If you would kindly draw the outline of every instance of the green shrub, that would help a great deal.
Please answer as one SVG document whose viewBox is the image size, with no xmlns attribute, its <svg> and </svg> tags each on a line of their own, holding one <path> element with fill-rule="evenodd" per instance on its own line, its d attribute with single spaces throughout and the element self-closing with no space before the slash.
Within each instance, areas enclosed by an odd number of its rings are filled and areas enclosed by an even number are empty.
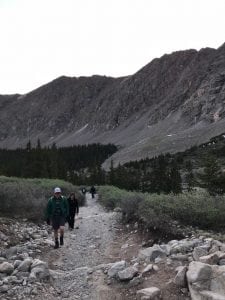
<svg viewBox="0 0 225 300">
<path fill-rule="evenodd" d="M 125 215 L 127 221 L 136 220 L 138 220 L 138 210 L 141 203 L 143 202 L 144 198 L 140 193 L 133 193 L 130 195 L 125 195 L 125 197 L 121 199 L 121 201 L 119 205 L 121 207 L 122 211 Z"/>
<path fill-rule="evenodd" d="M 75 192 L 81 205 L 85 204 L 84 203 L 84 198 L 79 192 L 78 188 L 67 182 L 61 180 L 39 179 L 23 179 L 12 177 L 8 178 L 0 175 L 0 187 L 1 191 L 0 196 L 0 211 L 2 216 L 15 217 L 20 217 L 27 218 L 34 221 L 38 221 L 44 219 L 44 213 L 47 203 L 48 198 L 52 196 L 54 187 L 59 186 L 61 187 L 63 195 L 68 196 L 71 192 Z"/>
<path fill-rule="evenodd" d="M 225 196 L 211 196 L 204 190 L 192 191 L 177 195 L 171 194 L 145 194 L 129 192 L 111 186 L 99 187 L 99 199 L 102 204 L 109 209 L 113 209 L 116 207 L 120 207 L 127 218 L 127 220 L 139 220 L 145 224 L 148 228 L 156 228 L 166 232 L 174 230 L 171 226 L 174 227 L 175 221 L 182 225 L 187 225 L 196 226 L 202 229 L 220 230 L 225 229 Z"/>
<path fill-rule="evenodd" d="M 112 210 L 117 207 L 120 207 L 122 199 L 126 197 L 127 195 L 131 195 L 133 193 L 130 193 L 124 190 L 111 186 L 101 186 L 98 188 L 99 198 L 99 202 L 105 207 Z"/>
<path fill-rule="evenodd" d="M 161 231 L 166 233 L 171 232 L 171 228 L 172 220 L 169 215 L 166 214 L 163 210 L 161 206 L 155 207 L 153 203 L 150 198 L 145 198 L 140 204 L 138 210 L 138 216 L 139 218 L 147 227 L 148 228 Z"/>
</svg>

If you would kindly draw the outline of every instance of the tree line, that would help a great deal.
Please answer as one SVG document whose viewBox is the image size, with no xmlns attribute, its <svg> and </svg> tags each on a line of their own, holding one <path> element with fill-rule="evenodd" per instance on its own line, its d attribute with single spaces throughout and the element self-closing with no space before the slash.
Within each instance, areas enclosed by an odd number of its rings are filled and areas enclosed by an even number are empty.
<svg viewBox="0 0 225 300">
<path fill-rule="evenodd" d="M 30 141 L 27 144 L 25 149 L 19 148 L 14 150 L 4 149 L 0 149 L 0 175 L 28 178 L 47 178 L 54 179 L 58 178 L 73 182 L 74 184 L 77 179 L 82 180 L 83 174 L 90 173 L 89 170 L 93 170 L 97 168 L 108 158 L 115 152 L 117 151 L 117 147 L 111 144 L 103 145 L 97 143 L 89 145 L 81 145 L 66 147 L 57 147 L 54 142 L 50 147 L 42 147 L 39 139 L 35 145 L 32 145 Z M 79 184 L 79 182 L 75 183 Z"/>
<path fill-rule="evenodd" d="M 55 143 L 48 147 L 42 147 L 39 139 L 34 147 L 29 140 L 25 149 L 18 149 L 12 150 L 0 149 L 0 175 L 30 178 L 56 178 L 63 179 L 77 185 L 103 185 L 107 184 L 116 186 L 120 188 L 132 191 L 138 191 L 152 193 L 172 193 L 176 194 L 181 193 L 184 189 L 190 191 L 197 186 L 202 187 L 208 190 L 210 194 L 223 194 L 225 191 L 225 176 L 222 167 L 213 153 L 208 153 L 196 164 L 197 157 L 190 156 L 190 149 L 186 152 L 173 155 L 169 154 L 160 155 L 153 158 L 148 158 L 137 161 L 132 161 L 122 165 L 115 166 L 112 159 L 109 170 L 104 170 L 101 166 L 104 161 L 117 151 L 117 147 L 111 144 L 105 145 L 97 144 L 72 146 L 68 147 L 57 147 Z"/>
</svg>

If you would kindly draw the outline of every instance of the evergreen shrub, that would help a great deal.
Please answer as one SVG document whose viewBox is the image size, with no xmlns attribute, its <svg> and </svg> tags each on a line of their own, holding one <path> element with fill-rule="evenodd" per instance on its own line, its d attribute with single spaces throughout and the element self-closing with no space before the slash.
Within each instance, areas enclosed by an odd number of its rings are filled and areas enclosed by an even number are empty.
<svg viewBox="0 0 225 300">
<path fill-rule="evenodd" d="M 125 190 L 123 190 L 113 186 L 101 186 L 98 188 L 99 194 L 99 201 L 105 208 L 113 210 L 113 209 L 117 207 L 121 207 L 122 198 L 123 199 L 129 195 L 132 195 L 132 193 Z"/>
<path fill-rule="evenodd" d="M 84 203 L 84 198 L 79 192 L 78 188 L 67 182 L 61 180 L 41 179 L 23 179 L 14 177 L 10 177 L 0 176 L 0 187 L 1 191 L 0 196 L 0 212 L 1 216 L 15 217 L 26 218 L 30 220 L 37 221 L 43 220 L 44 216 L 44 212 L 46 207 L 48 198 L 53 195 L 53 189 L 57 186 L 61 187 L 63 196 L 68 196 L 71 192 L 75 192 L 77 194 L 80 204 L 83 205 Z"/>
<path fill-rule="evenodd" d="M 126 221 L 135 221 L 139 219 L 138 214 L 139 207 L 144 199 L 144 196 L 140 193 L 131 193 L 131 195 L 125 195 L 125 197 L 121 199 L 121 201 L 119 205 L 126 218 Z"/>
<path fill-rule="evenodd" d="M 214 230 L 219 231 L 225 229 L 225 196 L 212 196 L 206 191 L 202 189 L 195 191 L 182 193 L 177 195 L 171 194 L 160 194 L 138 193 L 129 192 L 110 186 L 100 187 L 99 192 L 100 202 L 109 209 L 114 209 L 116 206 L 121 208 L 128 221 L 132 219 L 139 220 L 150 228 L 156 228 L 165 232 L 174 231 L 174 225 L 177 222 L 182 225 L 189 225 L 197 227 L 201 229 Z"/>
</svg>

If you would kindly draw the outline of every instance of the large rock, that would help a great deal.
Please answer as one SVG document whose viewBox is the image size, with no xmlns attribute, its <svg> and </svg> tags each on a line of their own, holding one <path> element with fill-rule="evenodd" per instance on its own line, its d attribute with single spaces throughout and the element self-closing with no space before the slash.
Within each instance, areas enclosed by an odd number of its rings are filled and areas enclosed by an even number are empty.
<svg viewBox="0 0 225 300">
<path fill-rule="evenodd" d="M 0 273 L 4 273 L 8 275 L 12 273 L 14 269 L 13 265 L 12 264 L 7 262 L 4 262 L 0 264 Z"/>
<path fill-rule="evenodd" d="M 172 244 L 171 247 L 170 254 L 182 253 L 184 254 L 193 251 L 193 249 L 201 244 L 203 242 L 199 239 L 194 239 L 192 240 L 182 240 L 177 243 Z"/>
<path fill-rule="evenodd" d="M 116 277 L 119 271 L 121 271 L 125 269 L 126 267 L 126 263 L 123 259 L 123 261 L 121 261 L 114 263 L 108 271 L 108 276 L 111 278 Z"/>
<path fill-rule="evenodd" d="M 151 287 L 143 289 L 137 291 L 137 299 L 140 300 L 149 300 L 147 299 L 154 300 L 159 300 L 160 298 L 160 293 L 161 293 L 159 288 L 155 287 Z"/>
<path fill-rule="evenodd" d="M 118 278 L 122 281 L 128 281 L 132 279 L 133 279 L 133 278 L 138 272 L 138 271 L 135 267 L 131 266 L 132 267 L 129 267 L 123 270 L 118 272 Z"/>
<path fill-rule="evenodd" d="M 176 269 L 178 271 L 176 277 L 174 278 L 174 282 L 177 286 L 181 287 L 185 287 L 187 286 L 187 282 L 186 277 L 187 267 L 185 266 L 181 266 Z"/>
<path fill-rule="evenodd" d="M 138 260 L 143 260 L 149 262 L 153 261 L 154 262 L 156 258 L 166 258 L 167 256 L 167 255 L 166 251 L 162 249 L 159 245 L 155 245 L 152 247 L 150 247 L 139 251 L 138 258 Z"/>
<path fill-rule="evenodd" d="M 34 282 L 34 281 L 45 280 L 49 280 L 50 276 L 50 273 L 46 262 L 44 262 L 38 259 L 34 259 L 34 260 L 31 265 L 31 272 L 29 277 L 29 281 Z"/>
<path fill-rule="evenodd" d="M 206 256 L 208 253 L 207 249 L 205 247 L 201 246 L 197 247 L 195 247 L 193 253 L 193 257 L 195 261 L 199 261 L 199 258 L 202 256 Z"/>
<path fill-rule="evenodd" d="M 222 251 L 218 251 L 216 252 L 215 252 L 211 254 L 205 256 L 201 256 L 199 259 L 199 261 L 204 263 L 214 265 L 214 264 L 218 264 L 220 259 L 223 259 L 225 257 L 225 253 L 221 252 Z"/>
<path fill-rule="evenodd" d="M 220 294 L 209 291 L 202 291 L 203 292 L 200 292 L 201 297 L 202 295 L 202 299 L 211 300 L 225 300 L 225 295 L 220 295 Z"/>
<path fill-rule="evenodd" d="M 225 292 L 225 266 L 221 266 L 205 264 L 200 262 L 191 262 L 187 274 L 187 279 L 189 288 L 191 295 L 192 300 L 206 300 L 211 299 L 215 300 L 223 299 Z"/>
<path fill-rule="evenodd" d="M 20 264 L 17 269 L 19 271 L 26 272 L 30 271 L 30 268 L 33 260 L 30 258 L 28 258 L 26 259 L 20 263 Z"/>
</svg>

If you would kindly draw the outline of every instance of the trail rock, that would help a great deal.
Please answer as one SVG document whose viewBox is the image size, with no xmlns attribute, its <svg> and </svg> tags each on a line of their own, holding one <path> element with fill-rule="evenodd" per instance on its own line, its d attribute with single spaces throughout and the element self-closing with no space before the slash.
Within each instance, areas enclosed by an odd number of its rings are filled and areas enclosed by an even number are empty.
<svg viewBox="0 0 225 300">
<path fill-rule="evenodd" d="M 153 269 L 153 264 L 150 264 L 146 266 L 142 272 L 142 274 L 143 274 L 147 273 Z"/>
<path fill-rule="evenodd" d="M 156 287 L 152 287 L 143 289 L 137 291 L 137 299 L 140 300 L 149 300 L 147 299 L 154 300 L 159 300 L 160 298 L 160 289 Z"/>
<path fill-rule="evenodd" d="M 200 247 L 195 247 L 193 253 L 193 257 L 195 261 L 199 261 L 199 258 L 202 256 L 206 256 L 208 253 L 207 249 L 206 249 L 202 246 L 198 246 Z"/>
<path fill-rule="evenodd" d="M 174 277 L 174 282 L 177 286 L 181 287 L 185 287 L 187 286 L 187 282 L 186 277 L 187 267 L 185 266 L 181 266 L 176 269 L 178 272 L 175 278 Z"/>
<path fill-rule="evenodd" d="M 123 270 L 118 272 L 118 274 L 117 274 L 119 279 L 122 281 L 127 281 L 132 279 L 138 272 L 138 270 L 134 267 L 130 266 L 132 267 L 129 267 Z"/>
<path fill-rule="evenodd" d="M 167 255 L 165 251 L 158 245 L 154 245 L 153 247 L 150 247 L 139 251 L 138 258 L 140 260 L 149 261 L 155 261 L 155 259 L 159 257 L 162 258 L 166 258 Z"/>
<path fill-rule="evenodd" d="M 18 247 L 16 246 L 12 246 L 14 247 L 10 247 L 10 248 L 6 250 L 5 255 L 7 259 L 8 259 L 14 255 L 16 255 L 18 251 Z"/>
<path fill-rule="evenodd" d="M 126 267 L 126 263 L 123 259 L 123 261 L 116 262 L 116 263 L 112 265 L 112 266 L 108 271 L 108 275 L 110 278 L 115 277 L 118 273 L 120 271 L 124 270 Z"/>
<path fill-rule="evenodd" d="M 30 258 L 28 258 L 26 259 L 20 263 L 20 264 L 17 269 L 19 271 L 27 272 L 29 271 L 33 260 Z"/>
<path fill-rule="evenodd" d="M 0 264 L 0 273 L 4 273 L 9 275 L 10 274 L 13 272 L 14 268 L 12 264 L 7 262 L 4 262 Z"/>
<path fill-rule="evenodd" d="M 202 295 L 210 295 L 215 298 L 204 298 L 207 299 L 223 299 L 220 297 L 224 297 L 225 293 L 225 266 L 210 265 L 199 262 L 193 262 L 189 265 L 189 269 L 187 273 L 187 279 L 190 292 L 193 300 L 200 300 L 204 299 Z"/>
<path fill-rule="evenodd" d="M 200 294 L 202 297 L 202 299 L 217 300 L 225 300 L 225 296 L 220 294 L 209 291 L 201 291 Z"/>
<path fill-rule="evenodd" d="M 199 259 L 200 262 L 207 264 L 212 264 L 210 265 L 217 264 L 219 261 L 219 253 L 216 252 L 206 256 L 201 256 Z"/>
</svg>

